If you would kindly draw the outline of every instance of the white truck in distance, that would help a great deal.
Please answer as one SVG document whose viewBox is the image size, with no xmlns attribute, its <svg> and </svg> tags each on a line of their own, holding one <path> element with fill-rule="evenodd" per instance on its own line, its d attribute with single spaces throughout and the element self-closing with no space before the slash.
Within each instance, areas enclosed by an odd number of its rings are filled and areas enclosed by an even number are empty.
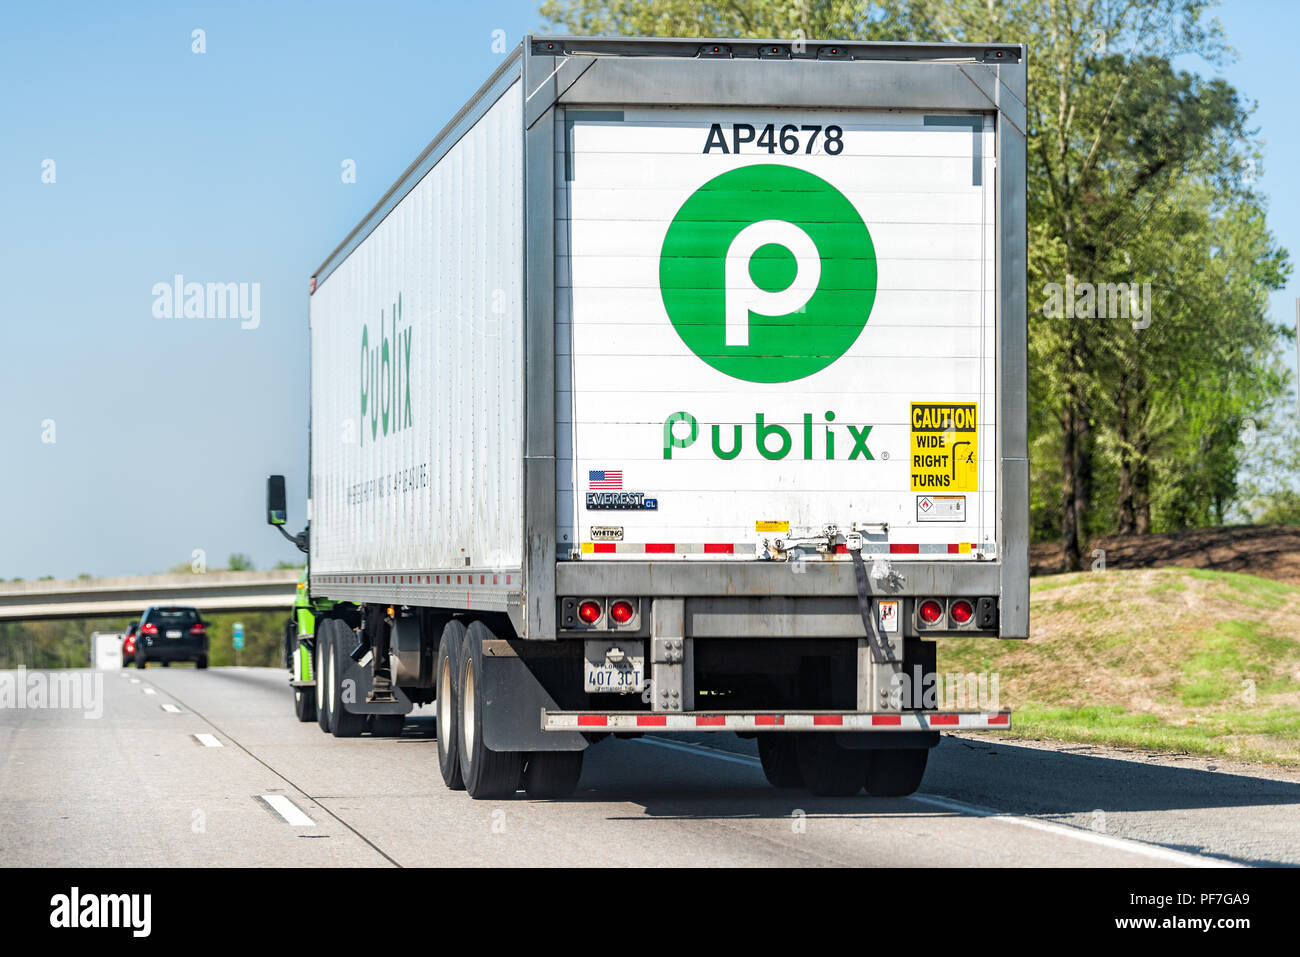
<svg viewBox="0 0 1300 957">
<path fill-rule="evenodd" d="M 1028 469 L 1026 440 L 1025 49 L 1021 46 L 527 37 L 312 277 L 310 458 L 308 588 L 286 644 L 299 716 L 338 736 L 397 733 L 412 706 L 436 703 L 438 748 L 444 782 L 478 797 L 567 795 L 578 785 L 584 751 L 607 736 L 713 731 L 753 736 L 770 783 L 828 795 L 912 793 L 942 729 L 1008 728 L 1010 713 L 984 702 L 952 708 L 937 695 L 935 643 L 950 635 L 1019 640 L 1028 634 Z M 271 477 L 268 521 L 286 524 L 283 478 Z"/>
</svg>

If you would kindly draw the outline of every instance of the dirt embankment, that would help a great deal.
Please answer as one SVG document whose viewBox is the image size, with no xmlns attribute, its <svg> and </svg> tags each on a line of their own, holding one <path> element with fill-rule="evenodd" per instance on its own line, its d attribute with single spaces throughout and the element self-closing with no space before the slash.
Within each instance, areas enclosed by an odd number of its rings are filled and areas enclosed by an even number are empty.
<svg viewBox="0 0 1300 957">
<path fill-rule="evenodd" d="M 1106 569 L 1130 569 L 1172 566 L 1241 572 L 1292 584 L 1300 584 L 1300 526 L 1231 526 L 1165 534 L 1104 536 L 1094 539 L 1085 551 L 1084 570 L 1094 562 L 1093 551 L 1103 550 Z M 1031 576 L 1058 574 L 1065 570 L 1062 546 L 1058 542 L 1030 545 Z"/>
</svg>

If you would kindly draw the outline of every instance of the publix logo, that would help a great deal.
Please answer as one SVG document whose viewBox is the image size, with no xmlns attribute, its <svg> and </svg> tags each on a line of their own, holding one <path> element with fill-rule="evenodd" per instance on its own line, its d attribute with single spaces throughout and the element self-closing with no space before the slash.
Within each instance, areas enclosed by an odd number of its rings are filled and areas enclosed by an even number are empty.
<svg viewBox="0 0 1300 957">
<path fill-rule="evenodd" d="M 402 431 L 413 424 L 411 392 L 412 325 L 402 326 L 402 301 L 400 293 L 390 310 L 381 309 L 378 330 L 372 335 L 368 324 L 363 324 L 360 347 L 360 443 L 365 446 L 368 430 L 371 441 Z"/>
<path fill-rule="evenodd" d="M 877 271 L 875 251 L 868 229 L 852 203 L 828 182 L 807 171 L 779 164 L 757 164 L 729 171 L 706 182 L 685 201 L 669 226 L 660 255 L 660 290 L 665 309 L 677 333 L 696 356 L 725 375 L 752 382 L 769 383 L 789 382 L 811 375 L 831 365 L 851 347 L 865 326 L 875 298 Z"/>
</svg>

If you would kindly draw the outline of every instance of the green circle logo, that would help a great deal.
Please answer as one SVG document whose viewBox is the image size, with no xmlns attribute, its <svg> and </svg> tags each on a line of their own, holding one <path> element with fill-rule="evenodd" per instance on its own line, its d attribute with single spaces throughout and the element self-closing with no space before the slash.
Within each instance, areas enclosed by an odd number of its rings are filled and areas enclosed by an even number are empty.
<svg viewBox="0 0 1300 957">
<path fill-rule="evenodd" d="M 787 382 L 805 377 L 829 366 L 849 349 L 864 328 L 875 299 L 877 270 L 875 250 L 868 229 L 852 203 L 828 182 L 806 171 L 783 165 L 757 164 L 721 174 L 697 189 L 680 208 L 667 231 L 660 258 L 660 290 L 667 314 L 681 339 L 700 359 L 726 375 L 753 382 Z"/>
</svg>

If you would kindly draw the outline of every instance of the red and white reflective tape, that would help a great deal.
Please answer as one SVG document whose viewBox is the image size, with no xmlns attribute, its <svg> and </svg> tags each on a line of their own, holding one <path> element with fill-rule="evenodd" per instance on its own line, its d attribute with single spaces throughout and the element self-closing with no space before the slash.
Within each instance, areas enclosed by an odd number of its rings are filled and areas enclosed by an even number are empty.
<svg viewBox="0 0 1300 957">
<path fill-rule="evenodd" d="M 755 543 L 641 543 L 619 542 L 581 542 L 580 555 L 623 554 L 712 554 L 754 558 Z M 955 543 L 896 543 L 886 544 L 865 543 L 862 551 L 864 558 L 887 555 L 965 555 L 973 558 L 978 555 L 986 560 L 995 554 L 995 549 L 989 544 L 979 545 L 969 542 Z M 847 556 L 849 552 L 847 545 L 836 545 L 833 554 Z"/>
<path fill-rule="evenodd" d="M 423 573 L 320 575 L 312 575 L 313 583 L 323 585 L 428 585 L 495 586 L 502 587 L 511 586 L 518 577 L 517 573 L 471 572 L 467 573 Z"/>
<path fill-rule="evenodd" d="M 754 549 L 754 543 L 643 543 L 583 542 L 580 548 L 582 554 L 711 554 L 752 556 Z"/>
<path fill-rule="evenodd" d="M 542 711 L 542 731 L 780 731 L 807 731 L 974 730 L 1005 729 L 1010 728 L 1010 710 L 986 711 L 867 713 L 790 712 L 780 713 L 705 713 L 701 712 L 671 713 L 626 712 L 604 713 Z"/>
</svg>

